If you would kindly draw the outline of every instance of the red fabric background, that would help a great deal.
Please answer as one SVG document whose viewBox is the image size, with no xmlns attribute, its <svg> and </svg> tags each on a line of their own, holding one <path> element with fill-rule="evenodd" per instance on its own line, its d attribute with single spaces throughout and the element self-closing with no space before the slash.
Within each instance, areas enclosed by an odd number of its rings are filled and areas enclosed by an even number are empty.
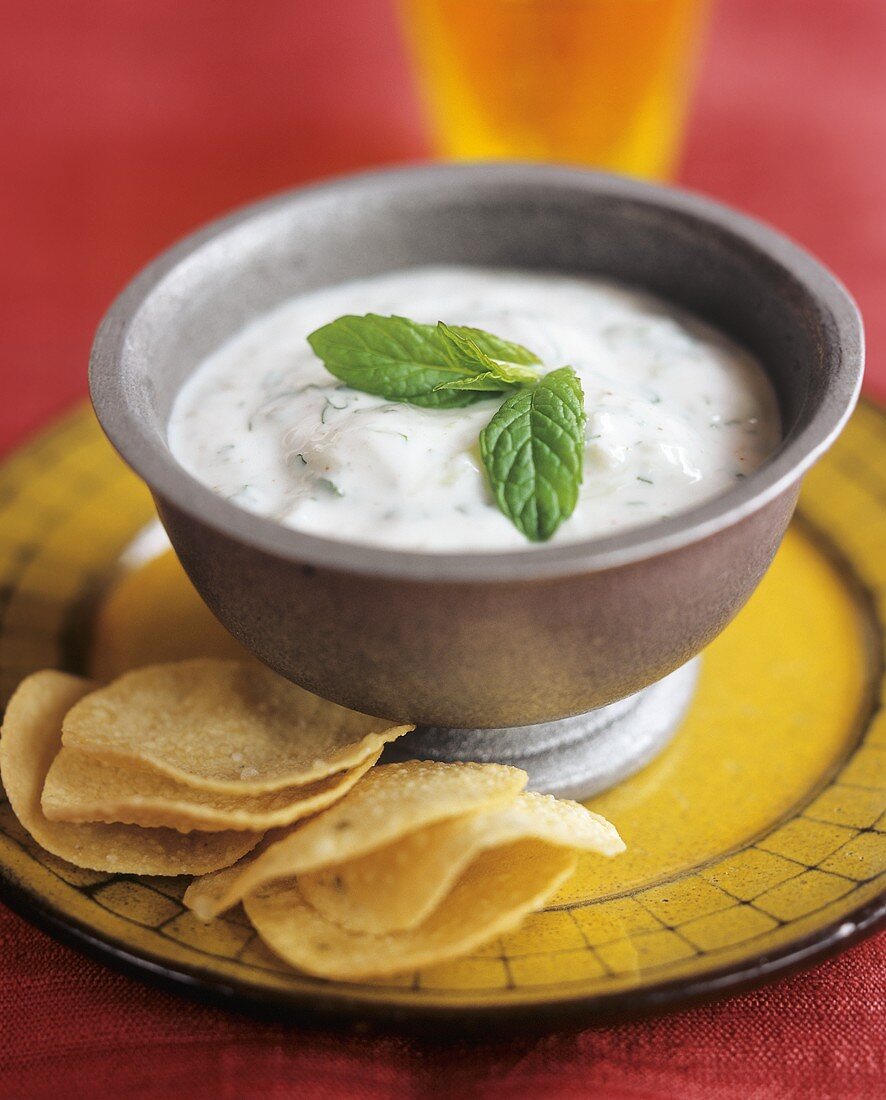
<svg viewBox="0 0 886 1100">
<path fill-rule="evenodd" d="M 326 173 L 426 156 L 422 128 L 388 0 L 0 0 L 0 218 L 0 319 L 3 337 L 0 450 L 8 448 L 84 393 L 88 341 L 105 305 L 138 266 L 180 233 L 240 202 Z M 124 1096 L 201 1098 L 504 1096 L 739 1098 L 866 1098 L 881 1094 L 884 1076 L 884 940 L 869 942 L 814 971 L 723 1003 L 663 1019 L 574 1035 L 448 1046 L 398 1038 L 348 1038 L 260 1023 L 163 995 L 82 958 L 0 908 L 0 1096 L 13 1098 Z M 881 310 L 886 282 L 886 3 L 872 0 L 724 0 L 715 15 L 684 159 L 682 180 L 768 219 L 820 255 L 847 282 L 866 314 L 870 351 L 869 388 L 886 396 L 886 317 Z"/>
</svg>

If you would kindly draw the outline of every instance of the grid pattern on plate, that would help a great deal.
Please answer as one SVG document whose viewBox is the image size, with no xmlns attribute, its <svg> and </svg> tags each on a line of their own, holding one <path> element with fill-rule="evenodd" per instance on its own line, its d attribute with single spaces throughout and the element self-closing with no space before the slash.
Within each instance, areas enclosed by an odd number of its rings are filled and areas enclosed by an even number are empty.
<svg viewBox="0 0 886 1100">
<path fill-rule="evenodd" d="M 886 867 L 886 716 L 875 709 L 859 743 L 827 785 L 798 812 L 746 846 L 658 884 L 592 902 L 574 902 L 535 914 L 518 930 L 459 962 L 374 984 L 411 989 L 418 998 L 465 992 L 518 997 L 527 990 L 595 988 L 626 981 L 642 985 L 724 960 L 760 955 L 792 934 L 827 925 L 873 895 Z M 149 496 L 111 454 L 87 410 L 67 419 L 0 468 L 0 703 L 6 700 L 19 680 L 36 667 L 66 667 L 83 630 L 82 609 L 132 536 L 153 515 Z M 75 889 L 80 906 L 95 907 L 96 922 L 134 950 L 180 962 L 182 957 L 204 970 L 221 965 L 243 982 L 259 986 L 269 977 L 303 991 L 312 981 L 291 971 L 262 946 L 239 908 L 206 927 L 180 905 L 185 881 L 114 876 L 79 870 L 39 850 L 27 837 L 4 801 L 0 812 L 0 870 L 4 869 L 4 851 L 23 853 L 58 885 L 46 900 L 51 906 Z M 830 538 L 872 600 L 880 633 L 886 598 L 886 418 L 864 405 L 830 456 L 810 475 L 801 506 L 806 521 Z M 40 893 L 40 883 L 25 878 L 25 888 Z"/>
</svg>

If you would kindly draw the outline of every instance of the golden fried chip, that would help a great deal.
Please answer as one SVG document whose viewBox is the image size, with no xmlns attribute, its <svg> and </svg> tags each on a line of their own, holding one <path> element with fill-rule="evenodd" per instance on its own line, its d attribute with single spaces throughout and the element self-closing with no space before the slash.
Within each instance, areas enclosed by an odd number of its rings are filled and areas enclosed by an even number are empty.
<svg viewBox="0 0 886 1100">
<path fill-rule="evenodd" d="M 81 822 L 119 822 L 147 827 L 171 827 L 181 832 L 234 830 L 260 832 L 288 825 L 318 812 L 344 796 L 378 759 L 379 751 L 355 767 L 312 783 L 258 794 L 228 795 L 187 786 L 156 772 L 122 766 L 63 746 L 50 767 L 42 792 L 42 810 L 47 819 L 54 821 Z"/>
<path fill-rule="evenodd" d="M 11 805 L 23 827 L 41 847 L 79 867 L 105 871 L 161 875 L 200 874 L 230 865 L 256 846 L 262 834 L 229 831 L 183 835 L 169 828 L 144 829 L 126 824 L 71 824 L 48 821 L 43 815 L 40 802 L 44 781 L 53 759 L 60 749 L 62 720 L 68 709 L 95 687 L 91 682 L 56 671 L 42 671 L 29 676 L 18 688 L 8 704 L 0 742 L 0 775 Z"/>
<path fill-rule="evenodd" d="M 322 814 L 279 839 L 271 838 L 252 857 L 220 873 L 195 881 L 187 891 L 183 901 L 203 919 L 214 917 L 267 883 L 353 859 L 437 821 L 478 810 L 508 804 L 525 785 L 528 775 L 519 769 L 493 764 L 450 764 L 411 761 L 374 767 L 350 793 Z"/>
<path fill-rule="evenodd" d="M 63 745 L 115 762 L 151 769 L 193 787 L 228 794 L 256 794 L 304 784 L 356 766 L 413 727 L 367 716 L 319 698 L 256 663 L 210 658 L 198 658 L 135 670 L 82 699 L 64 718 Z"/>
<path fill-rule="evenodd" d="M 535 793 L 521 793 L 509 806 L 450 819 L 428 826 L 357 859 L 298 876 L 298 889 L 306 901 L 326 918 L 346 928 L 376 934 L 411 929 L 421 924 L 444 898 L 458 878 L 482 852 L 519 841 L 533 839 L 553 846 L 614 856 L 625 849 L 614 825 L 577 803 Z"/>
<path fill-rule="evenodd" d="M 346 930 L 331 922 L 307 904 L 294 880 L 269 885 L 243 901 L 247 915 L 268 947 L 287 962 L 312 975 L 339 980 L 357 980 L 388 975 L 439 963 L 462 955 L 517 926 L 527 914 L 542 907 L 576 868 L 577 856 L 570 850 L 533 840 L 523 840 L 481 854 L 424 923 L 412 930 L 376 935 Z"/>
</svg>

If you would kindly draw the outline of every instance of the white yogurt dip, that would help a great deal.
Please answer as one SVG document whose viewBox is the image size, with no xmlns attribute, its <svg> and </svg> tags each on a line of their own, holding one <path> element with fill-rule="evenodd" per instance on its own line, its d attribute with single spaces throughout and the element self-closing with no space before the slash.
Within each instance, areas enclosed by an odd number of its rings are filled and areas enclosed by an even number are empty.
<svg viewBox="0 0 886 1100">
<path fill-rule="evenodd" d="M 778 406 L 769 381 L 755 358 L 718 332 L 657 299 L 604 280 L 467 267 L 425 267 L 355 281 L 295 298 L 251 323 L 200 363 L 177 397 L 167 430 L 172 455 L 197 479 L 240 506 L 298 530 L 343 541 L 410 550 L 474 552 L 529 549 L 532 545 L 495 505 L 479 455 L 478 435 L 504 400 L 501 394 L 452 410 L 423 409 L 352 390 L 331 376 L 305 340 L 310 332 L 344 314 L 399 314 L 420 322 L 475 326 L 526 346 L 543 360 L 543 372 L 570 364 L 582 380 L 587 416 L 584 479 L 575 511 L 547 544 L 560 544 L 612 534 L 669 517 L 726 491 L 761 464 L 780 442 Z"/>
</svg>

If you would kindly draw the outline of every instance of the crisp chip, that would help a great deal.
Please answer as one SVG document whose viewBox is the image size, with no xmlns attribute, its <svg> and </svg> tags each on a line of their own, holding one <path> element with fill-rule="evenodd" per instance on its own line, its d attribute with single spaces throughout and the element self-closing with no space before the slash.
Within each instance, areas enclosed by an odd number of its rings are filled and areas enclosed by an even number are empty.
<svg viewBox="0 0 886 1100">
<path fill-rule="evenodd" d="M 117 763 L 148 768 L 196 788 L 228 794 L 256 794 L 315 781 L 364 762 L 387 743 L 413 728 L 364 715 L 319 698 L 254 662 L 201 658 L 137 669 L 83 698 L 64 719 L 63 745 Z"/>
<path fill-rule="evenodd" d="M 458 878 L 482 852 L 529 839 L 555 846 L 614 856 L 625 849 L 614 825 L 577 803 L 535 793 L 521 793 L 509 806 L 450 819 L 425 827 L 361 857 L 297 877 L 299 890 L 306 901 L 326 918 L 346 928 L 378 934 L 414 928 L 423 922 L 442 900 Z"/>
<path fill-rule="evenodd" d="M 374 767 L 355 788 L 323 814 L 286 834 L 282 839 L 269 838 L 254 856 L 220 873 L 195 881 L 187 890 L 183 901 L 203 919 L 214 917 L 267 883 L 353 859 L 433 823 L 474 811 L 508 804 L 525 785 L 527 773 L 509 766 L 486 764 L 450 764 L 410 761 Z"/>
<path fill-rule="evenodd" d="M 377 935 L 346 930 L 326 919 L 305 902 L 295 880 L 271 884 L 243 901 L 248 916 L 267 946 L 288 963 L 314 976 L 342 980 L 357 980 L 388 975 L 436 964 L 465 954 L 517 926 L 527 914 L 544 906 L 575 868 L 578 857 L 570 850 L 528 839 L 488 851 L 479 856 L 425 922 L 413 930 Z"/>
<path fill-rule="evenodd" d="M 229 831 L 183 835 L 169 828 L 146 829 L 124 824 L 72 824 L 48 821 L 42 813 L 40 800 L 44 781 L 53 759 L 60 749 L 62 721 L 66 712 L 95 687 L 91 682 L 56 671 L 37 672 L 22 682 L 8 704 L 0 744 L 0 776 L 14 812 L 25 829 L 41 847 L 79 867 L 103 871 L 161 875 L 200 874 L 230 865 L 256 846 L 262 834 Z"/>
<path fill-rule="evenodd" d="M 355 767 L 309 784 L 257 794 L 229 795 L 187 786 L 156 772 L 122 766 L 63 746 L 50 767 L 42 793 L 42 811 L 48 820 L 74 822 L 119 822 L 147 827 L 171 827 L 181 832 L 234 830 L 260 832 L 289 825 L 324 809 L 344 795 L 378 759 L 379 751 Z"/>
</svg>

